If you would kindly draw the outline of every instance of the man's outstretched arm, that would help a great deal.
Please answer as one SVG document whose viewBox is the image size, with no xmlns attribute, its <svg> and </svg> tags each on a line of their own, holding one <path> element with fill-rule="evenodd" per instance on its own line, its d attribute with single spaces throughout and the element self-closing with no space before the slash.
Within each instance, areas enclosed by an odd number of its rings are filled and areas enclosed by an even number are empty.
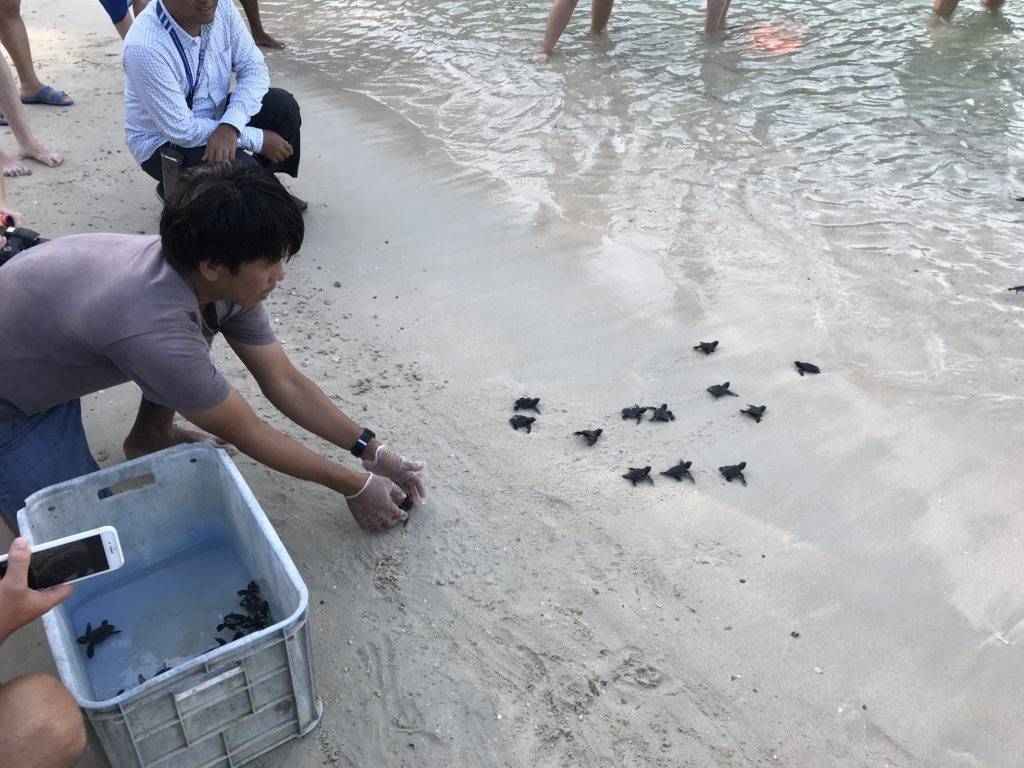
<svg viewBox="0 0 1024 768">
<path fill-rule="evenodd" d="M 248 345 L 229 341 L 233 349 L 256 379 L 263 393 L 274 406 L 298 425 L 345 450 L 351 449 L 362 432 L 362 426 L 343 413 L 327 396 L 318 385 L 295 368 L 279 342 L 262 345 Z M 407 460 L 383 447 L 375 437 L 368 445 L 363 455 L 365 468 L 375 473 L 384 475 L 396 483 L 415 500 L 426 495 L 419 475 L 424 468 L 422 462 Z"/>
<path fill-rule="evenodd" d="M 182 412 L 182 416 L 199 427 L 233 444 L 241 451 L 264 465 L 294 477 L 323 485 L 344 495 L 351 512 L 361 527 L 371 530 L 380 530 L 392 527 L 406 518 L 406 514 L 395 505 L 403 500 L 404 494 L 390 483 L 365 472 L 355 471 L 330 461 L 276 430 L 257 416 L 242 396 L 232 388 L 225 400 L 215 407 L 200 412 Z"/>
</svg>

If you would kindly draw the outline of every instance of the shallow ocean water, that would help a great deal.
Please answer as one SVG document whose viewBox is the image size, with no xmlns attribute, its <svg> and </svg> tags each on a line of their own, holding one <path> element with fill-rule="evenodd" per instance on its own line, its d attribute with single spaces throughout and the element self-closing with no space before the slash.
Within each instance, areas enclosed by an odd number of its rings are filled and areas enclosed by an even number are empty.
<svg viewBox="0 0 1024 768">
<path fill-rule="evenodd" d="M 808 304 L 819 350 L 883 383 L 914 386 L 927 383 L 956 398 L 981 394 L 994 404 L 1019 399 L 1019 345 L 1024 302 L 1005 288 L 1024 282 L 1020 253 L 1024 184 L 1021 173 L 1024 10 L 1012 3 L 1000 14 L 964 0 L 951 25 L 931 24 L 928 0 L 855 0 L 839 5 L 800 0 L 734 1 L 724 33 L 712 40 L 702 35 L 702 3 L 619 2 L 605 38 L 590 40 L 587 3 L 582 3 L 550 61 L 536 58 L 548 3 L 508 1 L 301 0 L 266 5 L 295 54 L 347 89 L 364 93 L 396 110 L 439 142 L 455 161 L 499 178 L 514 194 L 547 206 L 592 232 L 596 242 L 617 243 L 616 259 L 631 249 L 651 251 L 705 311 L 730 290 L 786 292 L 782 304 Z"/>
</svg>

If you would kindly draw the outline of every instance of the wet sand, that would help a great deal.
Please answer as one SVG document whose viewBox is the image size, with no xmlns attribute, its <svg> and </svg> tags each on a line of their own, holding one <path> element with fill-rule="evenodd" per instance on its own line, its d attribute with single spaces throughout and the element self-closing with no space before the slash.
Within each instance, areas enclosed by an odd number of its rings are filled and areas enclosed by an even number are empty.
<svg viewBox="0 0 1024 768">
<path fill-rule="evenodd" d="M 814 316 L 828 303 L 828 279 L 815 264 L 779 271 L 772 244 L 709 206 L 687 247 L 690 277 L 721 259 L 762 258 L 766 267 L 746 284 L 705 284 L 693 291 L 639 243 L 606 241 L 453 161 L 395 113 L 276 54 L 269 58 L 275 84 L 294 90 L 304 110 L 303 176 L 292 189 L 310 202 L 306 245 L 269 309 L 293 358 L 346 410 L 430 465 L 430 498 L 407 527 L 379 537 L 360 533 L 336 495 L 237 460 L 310 586 L 316 663 L 326 713 L 318 731 L 259 760 L 273 766 L 1013 766 L 1024 747 L 1013 704 L 1024 681 L 1020 496 L 1018 398 L 992 398 L 981 381 L 977 400 L 931 391 L 928 373 L 887 385 L 843 360 L 843 345 Z M 10 200 L 49 236 L 86 230 L 155 231 L 158 208 L 149 179 L 132 167 L 122 143 L 118 44 L 100 9 L 48 1 L 27 10 L 37 61 L 80 102 L 67 111 L 32 109 L 36 132 L 68 158 L 66 168 L 8 182 Z M 122 460 L 119 445 L 138 393 L 126 386 L 89 398 L 85 405 L 90 443 L 104 466 Z M 37 624 L 11 638 L 0 653 L 0 678 L 53 668 Z M 668 467 L 682 457 L 694 462 L 695 485 L 658 476 L 653 487 L 633 488 L 618 476 L 629 466 Z M 229 352 L 219 344 L 222 368 L 264 417 L 289 431 Z M 540 395 L 542 413 L 531 436 L 508 428 L 513 399 Z M 670 405 L 679 420 L 669 424 L 623 422 L 617 410 L 633 403 Z M 722 481 L 714 468 L 748 461 L 747 488 Z M 712 401 L 703 388 L 727 379 L 741 398 Z M 606 430 L 597 446 L 587 449 L 571 432 L 595 426 Z M 813 360 L 826 371 L 820 377 L 797 377 L 792 360 Z M 769 405 L 761 425 L 736 413 L 748 403 Z M 707 359 L 689 347 L 711 337 L 722 343 Z M 1020 338 L 1009 322 L 1004 347 Z M 892 331 L 879 326 L 880 353 Z M 103 764 L 90 752 L 82 766 Z"/>
</svg>

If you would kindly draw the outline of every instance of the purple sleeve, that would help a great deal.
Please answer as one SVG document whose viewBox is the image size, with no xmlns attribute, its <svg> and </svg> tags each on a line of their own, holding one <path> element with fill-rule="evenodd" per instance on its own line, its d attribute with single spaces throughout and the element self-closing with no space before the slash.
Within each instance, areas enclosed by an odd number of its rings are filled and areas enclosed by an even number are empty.
<svg viewBox="0 0 1024 768">
<path fill-rule="evenodd" d="M 208 344 L 201 334 L 183 327 L 174 327 L 146 332 L 108 345 L 103 352 L 121 370 L 138 384 L 147 400 L 170 407 L 180 412 L 194 412 L 207 410 L 220 404 L 227 398 L 230 388 L 226 380 L 213 364 Z"/>
<path fill-rule="evenodd" d="M 254 306 L 247 309 L 239 307 L 233 309 L 221 323 L 220 330 L 226 339 L 249 345 L 264 345 L 273 343 L 277 340 L 263 301 Z"/>
</svg>

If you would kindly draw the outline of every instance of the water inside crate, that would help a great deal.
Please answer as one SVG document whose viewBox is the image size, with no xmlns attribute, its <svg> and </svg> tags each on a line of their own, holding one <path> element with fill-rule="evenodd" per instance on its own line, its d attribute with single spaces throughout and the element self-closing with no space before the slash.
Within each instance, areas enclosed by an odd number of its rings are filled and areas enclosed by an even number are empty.
<svg viewBox="0 0 1024 768">
<path fill-rule="evenodd" d="M 150 679 L 165 665 L 170 668 L 217 647 L 216 635 L 230 640 L 233 633 L 227 630 L 217 633 L 216 628 L 225 614 L 238 610 L 238 592 L 256 575 L 248 572 L 228 536 L 215 536 L 156 560 L 132 562 L 131 552 L 126 552 L 126 565 L 108 577 L 98 577 L 79 584 L 67 608 L 77 636 L 84 634 L 87 623 L 97 626 L 105 619 L 122 631 L 95 647 L 93 659 L 86 658 L 86 645 L 78 644 L 77 648 L 92 684 L 95 701 L 114 697 L 120 689 L 129 690 L 138 685 L 138 674 Z"/>
</svg>

